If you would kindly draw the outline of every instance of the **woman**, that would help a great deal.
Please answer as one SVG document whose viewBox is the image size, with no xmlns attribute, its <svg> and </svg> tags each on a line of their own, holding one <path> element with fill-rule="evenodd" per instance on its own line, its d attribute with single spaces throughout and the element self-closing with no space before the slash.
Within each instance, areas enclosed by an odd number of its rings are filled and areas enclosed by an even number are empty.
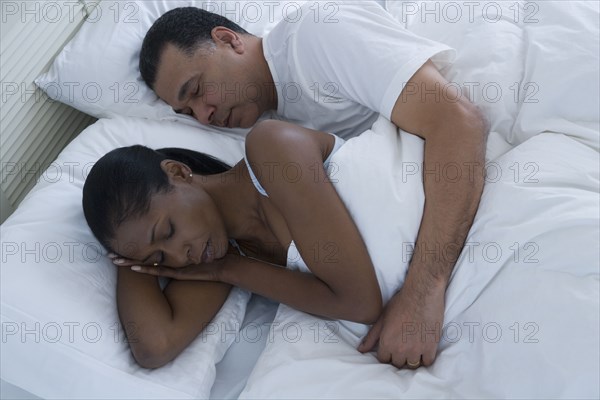
<svg viewBox="0 0 600 400">
<path fill-rule="evenodd" d="M 159 367 L 176 357 L 200 332 L 222 306 L 233 284 L 303 311 L 330 318 L 366 323 L 374 323 L 382 309 L 382 299 L 375 272 L 365 245 L 352 219 L 325 173 L 324 163 L 343 141 L 330 134 L 307 129 L 279 121 L 265 121 L 256 125 L 246 138 L 246 158 L 230 169 L 217 160 L 192 152 L 170 149 L 160 152 L 137 146 L 114 150 L 98 161 L 88 175 L 83 192 L 83 204 L 86 220 L 101 243 L 116 255 L 113 259 L 116 265 L 132 268 L 119 268 L 117 290 L 119 314 L 138 364 L 149 368 Z M 285 269 L 289 246 L 293 243 L 312 274 Z M 156 276 L 176 278 L 161 292 Z"/>
</svg>

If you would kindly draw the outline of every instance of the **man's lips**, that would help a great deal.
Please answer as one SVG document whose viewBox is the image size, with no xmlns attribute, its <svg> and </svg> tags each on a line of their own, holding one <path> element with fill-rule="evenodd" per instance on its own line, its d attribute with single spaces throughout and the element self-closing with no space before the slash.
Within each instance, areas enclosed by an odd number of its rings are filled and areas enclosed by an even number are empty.
<svg viewBox="0 0 600 400">
<path fill-rule="evenodd" d="M 228 116 L 225 121 L 224 126 L 229 127 L 227 128 L 231 128 L 230 121 L 231 123 L 231 110 Z"/>
<path fill-rule="evenodd" d="M 231 110 L 230 112 L 225 119 L 220 122 L 216 124 L 216 126 L 221 127 L 230 127 L 229 125 L 231 114 Z"/>
</svg>

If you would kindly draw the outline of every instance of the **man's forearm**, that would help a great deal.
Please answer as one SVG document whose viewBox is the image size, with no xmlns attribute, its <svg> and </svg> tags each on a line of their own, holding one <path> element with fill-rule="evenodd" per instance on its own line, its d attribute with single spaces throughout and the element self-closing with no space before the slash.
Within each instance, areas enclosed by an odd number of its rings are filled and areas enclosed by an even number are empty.
<svg viewBox="0 0 600 400">
<path fill-rule="evenodd" d="M 458 257 L 462 249 L 476 213 L 483 188 L 484 180 L 485 147 L 487 135 L 487 127 L 484 119 L 476 108 L 472 106 L 435 129 L 440 130 L 426 139 L 423 170 L 425 197 L 425 207 L 413 255 L 410 264 L 407 282 L 424 290 L 438 282 L 445 288 Z"/>
</svg>

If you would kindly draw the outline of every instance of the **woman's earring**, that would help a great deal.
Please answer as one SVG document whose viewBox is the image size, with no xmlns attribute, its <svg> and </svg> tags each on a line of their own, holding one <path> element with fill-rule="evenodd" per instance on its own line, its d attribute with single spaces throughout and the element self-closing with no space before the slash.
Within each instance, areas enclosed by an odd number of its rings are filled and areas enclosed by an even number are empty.
<svg viewBox="0 0 600 400">
<path fill-rule="evenodd" d="M 189 176 L 190 177 L 194 176 L 190 173 Z"/>
</svg>

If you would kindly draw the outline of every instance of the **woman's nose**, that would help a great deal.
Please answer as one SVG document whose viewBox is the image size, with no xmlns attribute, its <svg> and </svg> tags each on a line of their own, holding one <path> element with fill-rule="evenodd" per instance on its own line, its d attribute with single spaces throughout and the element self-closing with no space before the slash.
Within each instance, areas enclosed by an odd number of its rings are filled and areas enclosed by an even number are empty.
<svg viewBox="0 0 600 400">
<path fill-rule="evenodd" d="M 190 255 L 190 246 L 188 245 L 179 243 L 179 244 L 174 243 L 167 249 L 165 249 L 168 253 L 173 267 L 184 267 L 191 264 Z"/>
</svg>

